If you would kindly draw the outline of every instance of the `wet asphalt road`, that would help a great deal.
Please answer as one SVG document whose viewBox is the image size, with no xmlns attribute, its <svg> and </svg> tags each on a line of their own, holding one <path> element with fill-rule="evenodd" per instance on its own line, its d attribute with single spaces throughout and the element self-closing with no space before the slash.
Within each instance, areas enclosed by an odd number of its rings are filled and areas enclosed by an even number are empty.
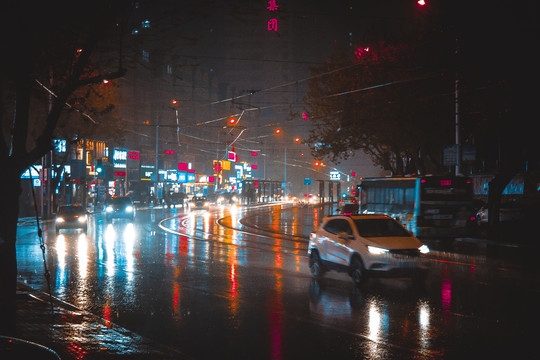
<svg viewBox="0 0 540 360">
<path fill-rule="evenodd" d="M 306 258 L 307 235 L 325 215 L 324 210 L 311 208 L 283 210 L 280 206 L 243 208 L 215 206 L 208 211 L 185 212 L 181 209 L 140 209 L 133 224 L 117 220 L 111 225 L 105 224 L 101 215 L 92 216 L 87 237 L 77 231 L 67 231 L 56 237 L 53 222 L 43 223 L 47 264 L 54 296 L 77 307 L 102 317 L 107 323 L 119 325 L 185 354 L 185 358 L 203 359 L 220 358 L 257 359 L 404 359 L 525 358 L 536 345 L 540 298 L 540 280 L 535 255 L 506 247 L 495 252 L 513 256 L 494 255 L 484 244 L 461 242 L 433 241 L 431 247 L 442 250 L 430 253 L 430 271 L 424 287 L 416 287 L 408 279 L 373 279 L 357 289 L 346 275 L 332 272 L 319 283 L 310 277 Z M 19 280 L 35 288 L 47 291 L 42 256 L 34 223 L 20 223 L 17 243 Z"/>
</svg>

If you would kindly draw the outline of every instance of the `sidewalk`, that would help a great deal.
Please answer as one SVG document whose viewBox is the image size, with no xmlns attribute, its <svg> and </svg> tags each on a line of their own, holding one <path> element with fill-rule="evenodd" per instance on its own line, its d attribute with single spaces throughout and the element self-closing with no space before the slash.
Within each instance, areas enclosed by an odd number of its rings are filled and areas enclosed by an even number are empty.
<svg viewBox="0 0 540 360">
<path fill-rule="evenodd" d="M 52 350 L 51 354 L 56 353 L 62 360 L 103 359 L 165 359 L 188 359 L 189 357 L 176 350 L 165 347 L 126 329 L 106 321 L 89 313 L 54 298 L 52 308 L 48 295 L 30 288 L 23 284 L 19 283 L 17 293 L 17 318 L 15 328 L 8 331 L 4 330 L 0 336 L 19 339 L 38 344 Z M 18 359 L 23 358 L 36 348 L 25 342 L 14 351 L 7 352 L 5 337 L 0 343 L 0 359 Z M 32 358 L 46 358 L 41 356 Z"/>
</svg>

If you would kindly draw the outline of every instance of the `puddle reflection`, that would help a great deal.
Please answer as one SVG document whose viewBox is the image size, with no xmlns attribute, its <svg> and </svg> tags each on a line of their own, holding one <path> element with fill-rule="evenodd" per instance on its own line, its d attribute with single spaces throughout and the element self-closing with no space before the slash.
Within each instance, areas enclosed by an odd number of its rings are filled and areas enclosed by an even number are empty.
<svg viewBox="0 0 540 360">
<path fill-rule="evenodd" d="M 436 334 L 433 322 L 433 305 L 426 300 L 421 298 L 410 289 L 403 289 L 402 293 L 395 294 L 396 290 L 392 285 L 384 289 L 384 283 L 381 287 L 367 288 L 360 288 L 339 283 L 330 285 L 325 279 L 321 281 L 311 280 L 309 291 L 309 305 L 311 314 L 323 323 L 342 328 L 350 328 L 353 333 L 358 334 L 363 338 L 369 340 L 361 350 L 365 358 L 378 358 L 388 351 L 388 344 L 406 344 L 401 346 L 414 348 L 418 347 L 427 353 L 433 353 L 433 338 Z M 399 293 L 402 289 L 397 289 Z"/>
</svg>

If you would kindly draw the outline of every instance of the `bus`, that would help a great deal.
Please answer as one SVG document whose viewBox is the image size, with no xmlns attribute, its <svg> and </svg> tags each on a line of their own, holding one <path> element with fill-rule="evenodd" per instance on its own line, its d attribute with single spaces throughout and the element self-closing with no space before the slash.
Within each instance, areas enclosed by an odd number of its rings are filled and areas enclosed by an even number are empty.
<svg viewBox="0 0 540 360">
<path fill-rule="evenodd" d="M 421 176 L 419 177 L 399 177 L 363 178 L 357 186 L 357 192 L 359 199 L 359 213 L 382 213 L 393 217 L 399 221 L 417 237 L 448 237 L 465 236 L 467 232 L 467 226 L 473 218 L 473 187 L 472 180 L 467 177 L 441 176 Z"/>
</svg>

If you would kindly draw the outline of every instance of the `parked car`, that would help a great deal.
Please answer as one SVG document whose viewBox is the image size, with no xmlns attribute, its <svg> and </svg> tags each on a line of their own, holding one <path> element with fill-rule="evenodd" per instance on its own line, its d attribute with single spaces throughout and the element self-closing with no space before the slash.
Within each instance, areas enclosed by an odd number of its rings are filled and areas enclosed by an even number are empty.
<svg viewBox="0 0 540 360">
<path fill-rule="evenodd" d="M 520 220 L 523 216 L 523 212 L 521 207 L 519 203 L 515 201 L 509 201 L 501 204 L 499 211 L 499 222 L 509 222 L 516 221 Z M 487 225 L 489 218 L 489 211 L 487 205 L 484 205 L 477 211 L 476 216 L 476 220 L 478 225 Z"/>
<path fill-rule="evenodd" d="M 56 215 L 55 226 L 56 234 L 60 234 L 59 233 L 61 229 L 82 229 L 86 234 L 87 228 L 87 221 L 88 217 L 86 212 L 84 208 L 80 205 L 63 205 L 65 206 L 60 206 Z"/>
<path fill-rule="evenodd" d="M 391 276 L 405 276 L 420 280 L 424 280 L 427 269 L 427 261 L 422 257 L 429 252 L 429 248 L 410 233 L 398 222 L 388 215 L 337 215 L 324 218 L 319 228 L 310 234 L 308 250 L 310 271 L 314 277 L 320 278 L 329 270 L 346 271 L 357 285 L 363 282 L 368 275 Z"/>
<path fill-rule="evenodd" d="M 135 207 L 130 197 L 128 196 L 118 196 L 110 199 L 107 203 L 105 210 L 105 216 L 107 222 L 111 222 L 114 218 L 127 219 L 133 222 L 135 215 Z"/>
<path fill-rule="evenodd" d="M 191 200 L 190 203 L 191 208 L 200 209 L 208 209 L 209 207 L 209 202 L 206 196 L 195 195 Z"/>
</svg>

